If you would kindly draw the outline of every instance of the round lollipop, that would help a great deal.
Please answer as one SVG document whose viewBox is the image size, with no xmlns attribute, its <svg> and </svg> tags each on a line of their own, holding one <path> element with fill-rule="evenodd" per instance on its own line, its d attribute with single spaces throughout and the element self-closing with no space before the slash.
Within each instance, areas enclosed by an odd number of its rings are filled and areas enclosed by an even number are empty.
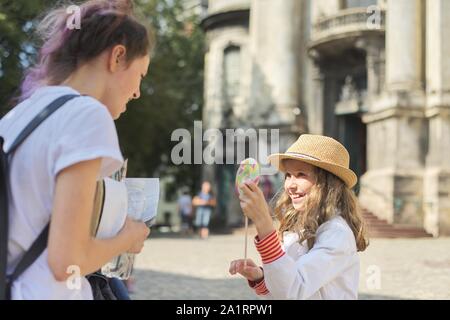
<svg viewBox="0 0 450 320">
<path fill-rule="evenodd" d="M 255 183 L 256 185 L 259 183 L 260 175 L 260 167 L 256 159 L 251 158 L 247 158 L 242 161 L 238 169 L 236 174 L 235 189 L 237 195 L 240 196 L 242 195 L 242 191 L 240 187 L 242 184 L 249 181 Z"/>
<path fill-rule="evenodd" d="M 257 185 L 259 183 L 260 175 L 260 167 L 258 163 L 255 159 L 251 158 L 247 158 L 242 161 L 238 169 L 236 174 L 235 189 L 237 195 L 240 196 L 242 195 L 242 191 L 240 187 L 243 183 L 251 181 Z M 249 217 L 245 216 L 245 234 L 244 257 L 244 267 L 248 266 L 247 265 L 247 246 L 248 240 L 247 242 L 248 234 L 248 218 Z"/>
</svg>

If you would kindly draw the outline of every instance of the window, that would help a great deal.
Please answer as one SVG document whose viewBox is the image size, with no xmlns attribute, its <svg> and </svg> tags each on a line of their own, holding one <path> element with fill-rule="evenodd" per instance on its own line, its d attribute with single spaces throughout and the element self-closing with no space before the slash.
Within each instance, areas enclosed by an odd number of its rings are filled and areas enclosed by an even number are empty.
<svg viewBox="0 0 450 320">
<path fill-rule="evenodd" d="M 231 100 L 239 95 L 240 75 L 240 48 L 236 46 L 229 46 L 224 52 L 223 80 L 224 86 L 224 95 L 227 100 Z"/>
<path fill-rule="evenodd" d="M 235 103 L 235 99 L 239 96 L 240 80 L 240 48 L 236 46 L 230 46 L 224 50 L 223 69 L 223 77 L 222 82 L 223 86 L 222 90 L 223 94 L 223 115 L 225 122 L 225 124 L 233 118 L 233 107 Z"/>
</svg>

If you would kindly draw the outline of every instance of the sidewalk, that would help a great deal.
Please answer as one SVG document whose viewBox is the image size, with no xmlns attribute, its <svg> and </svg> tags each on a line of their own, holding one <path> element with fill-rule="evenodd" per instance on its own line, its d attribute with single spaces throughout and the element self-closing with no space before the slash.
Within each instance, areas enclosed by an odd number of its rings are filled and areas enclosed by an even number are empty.
<svg viewBox="0 0 450 320">
<path fill-rule="evenodd" d="M 248 287 L 246 281 L 239 276 L 230 276 L 228 270 L 230 261 L 237 258 L 242 258 L 244 254 L 244 232 L 240 232 L 230 235 L 212 235 L 207 241 L 194 238 L 183 238 L 174 235 L 170 238 L 158 237 L 148 240 L 142 253 L 137 257 L 134 275 L 136 279 L 136 292 L 132 295 L 132 299 L 199 299 L 203 300 L 214 299 L 258 299 Z M 450 238 L 424 239 L 372 239 L 368 250 L 361 254 L 360 291 L 360 299 L 450 299 Z M 250 258 L 259 262 L 259 258 L 252 242 L 253 232 L 250 232 L 248 250 Z"/>
</svg>

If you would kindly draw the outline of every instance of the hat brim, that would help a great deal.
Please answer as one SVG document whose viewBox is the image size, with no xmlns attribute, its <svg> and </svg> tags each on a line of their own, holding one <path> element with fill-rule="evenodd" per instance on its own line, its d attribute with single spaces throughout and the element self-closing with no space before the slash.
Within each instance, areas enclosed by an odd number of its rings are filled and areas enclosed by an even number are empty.
<svg viewBox="0 0 450 320">
<path fill-rule="evenodd" d="M 268 157 L 268 160 L 273 167 L 280 171 L 285 172 L 285 169 L 282 163 L 282 160 L 289 159 L 301 161 L 315 166 L 323 169 L 333 174 L 341 179 L 349 188 L 353 188 L 357 182 L 357 177 L 355 173 L 351 170 L 347 168 L 340 166 L 336 164 L 330 163 L 312 158 L 304 155 L 298 154 L 283 154 L 279 153 L 277 154 L 273 154 Z"/>
</svg>

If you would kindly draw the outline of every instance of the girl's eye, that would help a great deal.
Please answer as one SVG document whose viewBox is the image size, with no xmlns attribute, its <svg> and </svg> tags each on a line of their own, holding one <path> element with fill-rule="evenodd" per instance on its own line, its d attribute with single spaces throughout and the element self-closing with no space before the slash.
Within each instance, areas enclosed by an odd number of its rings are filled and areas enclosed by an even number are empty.
<svg viewBox="0 0 450 320">
<path fill-rule="evenodd" d="M 285 179 L 290 178 L 291 175 L 288 173 L 285 174 Z"/>
</svg>

